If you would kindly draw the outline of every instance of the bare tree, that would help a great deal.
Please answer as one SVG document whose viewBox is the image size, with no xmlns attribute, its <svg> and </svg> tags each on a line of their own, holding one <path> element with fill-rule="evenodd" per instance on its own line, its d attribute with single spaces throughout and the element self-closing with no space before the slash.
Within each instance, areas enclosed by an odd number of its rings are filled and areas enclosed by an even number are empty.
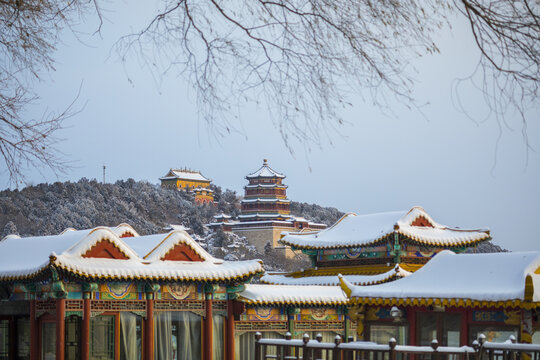
<svg viewBox="0 0 540 360">
<path fill-rule="evenodd" d="M 62 126 L 63 121 L 74 114 L 72 104 L 60 112 L 56 112 L 44 110 L 40 118 L 29 118 L 25 111 L 30 105 L 37 104 L 39 98 L 32 90 L 35 82 L 40 80 L 43 74 L 53 70 L 54 63 L 52 55 L 60 38 L 62 29 L 72 27 L 90 8 L 99 10 L 94 2 L 74 0 L 67 1 L 49 0 L 0 0 L 0 154 L 11 182 L 17 185 L 25 180 L 24 174 L 27 167 L 48 168 L 56 172 L 64 171 L 66 164 L 54 146 L 57 140 L 56 133 Z"/>
<path fill-rule="evenodd" d="M 349 91 L 355 91 L 377 105 L 385 107 L 397 100 L 414 107 L 416 103 L 412 93 L 414 82 L 409 61 L 419 56 L 439 52 L 431 34 L 450 25 L 447 19 L 459 13 L 470 21 L 472 33 L 481 53 L 479 68 L 484 80 L 483 90 L 488 104 L 496 114 L 503 115 L 510 104 L 523 113 L 529 106 L 538 106 L 539 62 L 540 45 L 539 4 L 530 0 L 457 0 L 453 2 L 435 0 L 162 0 L 160 9 L 148 26 L 139 32 L 122 38 L 116 48 L 125 59 L 134 54 L 147 63 L 157 76 L 165 76 L 175 72 L 186 76 L 196 89 L 199 108 L 211 128 L 227 132 L 231 130 L 230 113 L 234 106 L 264 100 L 287 145 L 292 135 L 303 142 L 320 143 L 327 130 L 342 122 L 338 110 L 347 104 L 343 100 Z"/>
</svg>

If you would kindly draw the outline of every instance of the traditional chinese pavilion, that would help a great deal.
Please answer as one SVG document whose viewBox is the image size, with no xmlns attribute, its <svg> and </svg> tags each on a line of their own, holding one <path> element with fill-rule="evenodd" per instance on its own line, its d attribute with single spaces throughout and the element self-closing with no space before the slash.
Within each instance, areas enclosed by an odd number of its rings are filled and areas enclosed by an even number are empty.
<svg viewBox="0 0 540 360">
<path fill-rule="evenodd" d="M 78 231 L 70 229 L 59 235 L 23 238 L 10 236 L 0 240 L 0 359 L 64 360 L 87 359 L 114 360 L 131 359 L 230 359 L 234 359 L 234 319 L 243 309 L 234 305 L 233 301 L 246 282 L 263 271 L 262 263 L 258 260 L 230 262 L 213 258 L 184 231 L 172 231 L 166 234 L 140 236 L 126 224 L 115 228 L 102 227 Z"/>
<path fill-rule="evenodd" d="M 285 248 L 277 243 L 283 231 L 294 231 L 317 230 L 326 229 L 326 225 L 311 222 L 303 218 L 292 216 L 290 210 L 290 202 L 286 193 L 287 186 L 283 183 L 284 175 L 274 170 L 268 165 L 268 161 L 264 159 L 263 164 L 258 170 L 246 176 L 248 183 L 245 187 L 245 195 L 241 202 L 241 213 L 236 221 L 224 214 L 215 215 L 215 221 L 209 225 L 212 229 L 220 228 L 226 231 L 230 231 L 246 237 L 262 253 L 266 244 L 270 243 L 274 248 L 278 247 Z"/>
<path fill-rule="evenodd" d="M 540 307 L 540 252 L 480 254 L 455 254 L 490 239 L 489 230 L 462 230 L 437 224 L 423 209 L 416 207 L 409 211 L 369 215 L 348 215 L 332 227 L 315 234 L 289 234 L 282 241 L 305 250 L 313 259 L 315 267 L 297 273 L 265 274 L 261 279 L 264 284 L 249 284 L 250 280 L 264 271 L 258 260 L 230 262 L 213 258 L 182 230 L 142 237 L 128 225 L 80 230 L 69 229 L 58 235 L 24 238 L 9 236 L 0 241 L 0 359 L 95 359 L 110 360 L 136 359 L 253 360 L 254 333 L 260 330 L 265 338 L 280 338 L 290 331 L 296 338 L 307 332 L 312 337 L 321 332 L 324 342 L 331 342 L 336 335 L 385 344 L 393 336 L 399 344 L 428 345 L 434 337 L 442 345 L 456 346 L 469 345 L 477 334 L 484 333 L 489 340 L 500 341 L 513 334 L 521 342 L 540 342 L 540 327 L 537 311 Z"/>
<path fill-rule="evenodd" d="M 298 338 L 307 332 L 312 338 L 320 332 L 325 342 L 332 342 L 335 335 L 386 344 L 391 337 L 397 338 L 398 344 L 429 345 L 436 338 L 440 345 L 457 346 L 470 345 L 479 333 L 483 333 L 492 341 L 504 341 L 512 334 L 520 341 L 540 343 L 540 326 L 536 310 L 540 305 L 540 253 L 457 254 L 491 239 L 488 229 L 469 230 L 447 227 L 436 222 L 419 206 L 407 211 L 365 215 L 347 214 L 333 226 L 317 233 L 289 233 L 280 242 L 307 253 L 312 259 L 314 268 L 292 273 L 267 273 L 261 279 L 262 284 L 246 284 L 246 290 L 239 293 L 239 299 L 256 313 L 264 312 L 268 315 L 259 319 L 250 316 L 251 328 L 261 329 L 264 337 L 276 337 L 283 334 L 285 328 Z M 253 339 L 253 333 L 245 333 L 237 336 Z M 246 346 L 245 354 L 254 351 Z"/>
</svg>

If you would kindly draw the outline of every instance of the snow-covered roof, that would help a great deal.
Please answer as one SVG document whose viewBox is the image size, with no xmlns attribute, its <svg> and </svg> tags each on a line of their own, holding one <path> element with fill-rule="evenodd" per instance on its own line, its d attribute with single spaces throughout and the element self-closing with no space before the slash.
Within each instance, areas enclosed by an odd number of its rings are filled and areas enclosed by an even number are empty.
<svg viewBox="0 0 540 360">
<path fill-rule="evenodd" d="M 424 245 L 444 247 L 471 245 L 491 238 L 488 229 L 471 230 L 465 230 L 447 227 L 436 222 L 420 207 L 417 206 L 408 211 L 400 211 L 362 215 L 351 213 L 345 215 L 332 226 L 317 233 L 290 233 L 279 240 L 284 244 L 298 249 L 307 248 L 315 249 L 334 248 L 344 248 L 370 245 L 378 242 L 395 233 L 399 233 L 412 240 Z"/>
<path fill-rule="evenodd" d="M 313 286 L 275 285 L 245 284 L 245 290 L 239 293 L 238 299 L 249 304 L 263 305 L 266 304 L 284 304 L 307 305 L 340 305 L 348 303 L 347 297 L 339 286 Z"/>
<path fill-rule="evenodd" d="M 249 214 L 242 214 L 238 215 L 239 220 L 240 219 L 255 218 L 259 217 L 260 218 L 289 218 L 292 216 L 290 215 L 283 214 L 277 213 L 251 213 Z"/>
<path fill-rule="evenodd" d="M 337 275 L 304 276 L 292 276 L 290 274 L 267 273 L 259 279 L 263 283 L 281 285 L 299 285 L 303 286 L 310 285 L 314 285 L 335 286 L 341 284 Z M 410 275 L 412 273 L 402 269 L 398 264 L 392 269 L 384 273 L 372 275 L 345 275 L 344 278 L 350 283 L 356 285 L 372 285 L 387 282 Z"/>
<path fill-rule="evenodd" d="M 222 212 L 222 213 L 212 216 L 216 219 L 229 219 L 232 217 L 228 215 Z"/>
<path fill-rule="evenodd" d="M 249 184 L 244 187 L 245 189 L 262 188 L 283 188 L 285 189 L 289 186 L 282 184 L 262 184 L 258 183 L 260 184 Z"/>
<path fill-rule="evenodd" d="M 263 164 L 258 170 L 253 173 L 247 175 L 245 179 L 261 178 L 259 177 L 266 178 L 285 178 L 285 175 L 279 173 L 270 168 L 268 165 L 267 159 L 264 159 Z"/>
<path fill-rule="evenodd" d="M 185 169 L 170 169 L 166 176 L 160 178 L 160 180 L 165 180 L 178 179 L 196 181 L 209 182 L 212 180 L 205 177 L 198 171 L 189 170 Z"/>
<path fill-rule="evenodd" d="M 444 250 L 413 274 L 393 282 L 370 286 L 355 286 L 344 278 L 342 280 L 342 287 L 347 293 L 353 303 L 360 303 L 394 305 L 414 305 L 471 306 L 513 306 L 532 307 L 540 304 L 540 252 L 520 252 L 476 254 L 456 254 L 448 250 Z"/>
<path fill-rule="evenodd" d="M 193 189 L 192 190 L 196 192 L 199 191 L 205 191 L 209 193 L 213 193 L 213 190 L 209 189 L 210 188 L 201 187 L 197 187 Z"/>
<path fill-rule="evenodd" d="M 184 231 L 174 231 L 164 234 L 120 238 L 112 228 L 98 227 L 93 229 L 65 232 L 61 235 L 20 238 L 8 238 L 0 241 L 0 280 L 13 280 L 32 277 L 50 266 L 54 266 L 74 275 L 93 278 L 124 279 L 142 279 L 186 281 L 224 281 L 245 278 L 263 272 L 262 262 L 255 260 L 230 262 L 214 258 L 208 253 Z M 166 256 L 178 246 L 197 255 L 198 261 L 188 261 L 168 260 Z M 103 243 L 111 249 L 121 254 L 121 258 L 106 258 L 88 255 Z"/>
<path fill-rule="evenodd" d="M 254 203 L 259 202 L 268 203 L 277 202 L 290 203 L 290 200 L 286 199 L 282 199 L 273 197 L 268 197 L 270 198 L 246 198 L 242 199 L 241 203 Z"/>
</svg>

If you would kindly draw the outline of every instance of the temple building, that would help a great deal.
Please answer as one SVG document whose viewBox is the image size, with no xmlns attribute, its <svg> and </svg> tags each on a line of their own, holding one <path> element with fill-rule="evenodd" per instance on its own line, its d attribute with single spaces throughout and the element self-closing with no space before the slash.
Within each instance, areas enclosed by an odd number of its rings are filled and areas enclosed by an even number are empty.
<svg viewBox="0 0 540 360">
<path fill-rule="evenodd" d="M 126 359 L 163 360 L 253 360 L 256 331 L 262 332 L 264 338 L 280 338 L 290 331 L 295 339 L 306 333 L 313 337 L 320 332 L 325 342 L 332 342 L 336 335 L 387 344 L 390 337 L 397 338 L 398 344 L 429 345 L 434 338 L 443 346 L 471 345 L 472 339 L 482 332 L 492 341 L 502 341 L 513 335 L 521 342 L 540 342 L 540 324 L 537 310 L 540 306 L 540 252 L 479 254 L 464 254 L 464 250 L 491 239 L 488 229 L 468 230 L 447 227 L 436 222 L 421 208 L 415 207 L 408 211 L 366 215 L 347 215 L 333 226 L 316 234 L 299 232 L 284 236 L 281 242 L 300 249 L 312 257 L 314 268 L 295 273 L 265 273 L 258 285 L 249 282 L 264 273 L 261 261 L 224 261 L 211 256 L 182 229 L 163 234 L 141 236 L 127 224 L 83 230 L 68 229 L 59 235 L 32 237 L 7 236 L 0 241 L 0 359 L 63 360 L 79 359 L 122 360 Z"/>
<path fill-rule="evenodd" d="M 325 224 L 311 222 L 303 218 L 291 215 L 290 206 L 290 201 L 287 197 L 286 191 L 287 187 L 283 182 L 285 175 L 277 172 L 268 165 L 268 161 L 264 159 L 263 164 L 258 170 L 245 177 L 248 183 L 244 188 L 245 192 L 244 197 L 241 202 L 241 212 L 236 220 L 231 219 L 227 214 L 220 214 L 215 217 L 215 221 L 208 225 L 213 229 L 220 228 L 225 231 L 233 232 L 241 236 L 245 236 L 249 242 L 257 247 L 258 251 L 263 252 L 267 243 L 271 244 L 273 248 L 280 248 L 285 251 L 286 247 L 278 243 L 282 232 L 301 231 L 317 231 L 327 228 Z"/>
<path fill-rule="evenodd" d="M 348 214 L 330 228 L 316 233 L 288 233 L 279 242 L 306 253 L 312 260 L 313 268 L 291 273 L 267 273 L 260 279 L 262 284 L 247 284 L 245 291 L 239 293 L 239 300 L 258 309 L 264 307 L 269 314 L 274 313 L 276 319 L 287 320 L 287 329 L 297 338 L 306 332 L 312 337 L 319 331 L 329 343 L 335 335 L 384 344 L 393 336 L 401 344 L 429 346 L 434 338 L 443 346 L 469 346 L 479 333 L 485 334 L 489 341 L 506 341 L 511 334 L 522 342 L 540 343 L 540 324 L 537 310 L 540 306 L 540 252 L 517 253 L 463 254 L 467 250 L 492 239 L 488 229 L 468 230 L 447 227 L 436 222 L 420 207 L 414 207 L 408 211 L 364 215 Z M 266 328 L 269 324 L 253 323 L 251 328 Z M 267 337 L 274 336 L 266 330 Z"/>
<path fill-rule="evenodd" d="M 113 360 L 234 359 L 234 319 L 244 310 L 233 302 L 244 283 L 263 272 L 262 263 L 257 260 L 229 262 L 212 257 L 184 231 L 172 231 L 166 234 L 140 236 L 126 224 L 115 228 L 101 227 L 78 231 L 70 229 L 58 235 L 22 238 L 10 235 L 0 241 L 0 359 L 63 360 L 90 359 Z"/>
<path fill-rule="evenodd" d="M 176 189 L 194 193 L 195 197 L 195 202 L 199 204 L 214 204 L 214 199 L 213 192 L 210 188 L 211 180 L 203 176 L 201 172 L 185 169 L 170 169 L 168 173 L 163 177 L 160 178 L 161 184 L 162 187 Z"/>
</svg>

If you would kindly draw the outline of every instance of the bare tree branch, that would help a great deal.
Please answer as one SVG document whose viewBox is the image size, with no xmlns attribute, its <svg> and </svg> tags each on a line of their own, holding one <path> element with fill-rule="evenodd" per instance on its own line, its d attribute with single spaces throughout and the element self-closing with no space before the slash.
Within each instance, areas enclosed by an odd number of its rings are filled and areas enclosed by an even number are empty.
<svg viewBox="0 0 540 360">
<path fill-rule="evenodd" d="M 163 0 L 159 11 L 147 27 L 138 33 L 123 37 L 115 47 L 125 60 L 133 54 L 152 66 L 155 76 L 165 76 L 172 71 L 185 75 L 196 89 L 199 108 L 212 129 L 221 132 L 231 130 L 230 114 L 232 107 L 262 101 L 267 104 L 275 124 L 288 146 L 292 137 L 304 142 L 320 143 L 327 130 L 340 123 L 339 108 L 348 104 L 343 100 L 353 90 L 380 107 L 386 108 L 397 100 L 414 107 L 416 103 L 412 93 L 414 82 L 409 62 L 419 56 L 439 52 L 431 35 L 444 26 L 451 15 L 459 12 L 469 20 L 476 43 L 482 54 L 480 70 L 485 78 L 484 95 L 492 110 L 498 114 L 504 110 L 499 101 L 515 107 L 524 114 L 527 107 L 538 104 L 540 37 L 538 3 L 530 0 L 457 0 L 453 3 L 437 0 L 254 0 Z"/>
</svg>

